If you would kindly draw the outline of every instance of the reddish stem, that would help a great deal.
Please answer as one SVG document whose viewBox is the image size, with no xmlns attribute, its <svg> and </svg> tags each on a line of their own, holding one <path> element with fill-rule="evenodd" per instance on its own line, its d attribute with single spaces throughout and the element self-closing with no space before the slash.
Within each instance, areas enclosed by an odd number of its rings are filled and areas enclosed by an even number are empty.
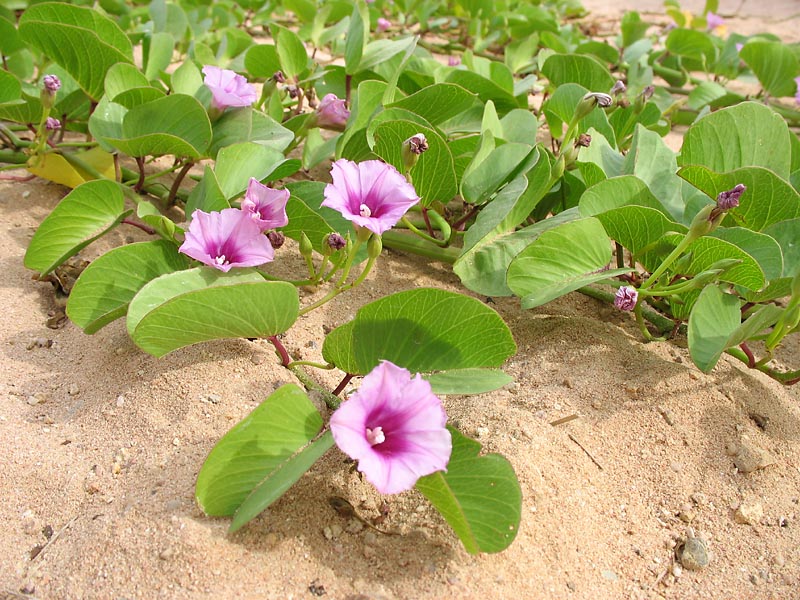
<svg viewBox="0 0 800 600">
<path fill-rule="evenodd" d="M 178 192 L 181 183 L 191 168 L 195 163 L 192 161 L 188 161 L 183 167 L 176 177 L 170 190 L 167 200 L 167 205 L 172 205 Z"/>
<path fill-rule="evenodd" d="M 755 368 L 757 362 L 754 355 L 745 342 L 744 342 L 739 345 L 740 349 L 744 352 L 748 359 L 748 368 Z"/>
<path fill-rule="evenodd" d="M 430 222 L 428 214 L 428 210 L 426 207 L 422 207 L 421 211 L 426 227 L 428 233 L 431 237 L 435 237 L 434 231 Z"/>
<path fill-rule="evenodd" d="M 286 368 L 291 363 L 291 359 L 286 349 L 282 343 L 277 336 L 270 336 L 266 339 L 272 343 L 276 350 L 281 360 L 281 365 Z"/>
<path fill-rule="evenodd" d="M 332 392 L 333 395 L 338 396 L 344 389 L 354 376 L 353 374 L 346 373 L 342 380 Z"/>
<path fill-rule="evenodd" d="M 139 171 L 139 178 L 137 182 L 133 187 L 133 192 L 139 193 L 144 185 L 145 179 L 145 173 L 144 169 L 145 161 L 144 157 L 134 157 Z"/>
<path fill-rule="evenodd" d="M 121 221 L 122 224 L 130 225 L 136 227 L 149 234 L 152 235 L 156 233 L 155 229 L 143 223 L 140 223 L 127 218 L 126 218 Z"/>
</svg>

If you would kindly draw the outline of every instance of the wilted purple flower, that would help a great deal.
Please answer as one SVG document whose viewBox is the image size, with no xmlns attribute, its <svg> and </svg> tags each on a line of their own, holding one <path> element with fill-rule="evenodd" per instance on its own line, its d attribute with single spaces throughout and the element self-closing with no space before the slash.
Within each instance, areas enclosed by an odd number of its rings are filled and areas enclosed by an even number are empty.
<svg viewBox="0 0 800 600">
<path fill-rule="evenodd" d="M 382 17 L 377 19 L 377 32 L 383 32 L 391 27 L 391 21 L 388 20 Z"/>
<path fill-rule="evenodd" d="M 339 131 L 343 131 L 350 116 L 350 112 L 346 107 L 345 100 L 339 99 L 334 93 L 329 93 L 322 98 L 316 111 L 314 125 L 321 128 Z"/>
<path fill-rule="evenodd" d="M 358 462 L 358 468 L 381 494 L 393 494 L 411 489 L 420 477 L 445 469 L 449 461 L 452 449 L 451 435 L 445 426 L 447 416 L 438 397 L 433 394 L 430 384 L 418 374 L 412 379 L 410 372 L 387 361 L 383 361 L 365 377 L 359 390 L 336 410 L 330 420 L 331 432 L 338 447 L 346 454 Z"/>
<path fill-rule="evenodd" d="M 633 286 L 623 286 L 618 289 L 615 295 L 614 304 L 618 309 L 625 311 L 630 311 L 634 309 L 636 305 L 638 297 L 638 291 Z"/>
<path fill-rule="evenodd" d="M 427 151 L 429 147 L 427 141 L 426 137 L 422 133 L 418 133 L 405 141 L 409 148 L 409 151 L 414 154 L 419 155 Z"/>
<path fill-rule="evenodd" d="M 575 142 L 575 147 L 589 147 L 591 143 L 592 139 L 590 134 L 582 133 L 581 132 Z"/>
<path fill-rule="evenodd" d="M 721 210 L 729 210 L 738 206 L 740 197 L 747 190 L 746 186 L 740 183 L 730 190 L 724 191 L 719 193 L 716 200 L 717 207 Z"/>
<path fill-rule="evenodd" d="M 457 56 L 449 56 L 448 59 L 448 66 L 452 67 L 459 66 L 461 63 L 461 59 Z"/>
<path fill-rule="evenodd" d="M 798 105 L 800 105 L 800 76 L 794 78 L 795 84 L 796 82 L 796 87 L 795 100 Z"/>
<path fill-rule="evenodd" d="M 344 218 L 379 235 L 392 227 L 401 219 L 408 209 L 419 201 L 416 191 L 394 167 L 377 160 L 372 160 L 356 163 L 341 158 L 332 165 L 332 183 L 325 187 L 322 205 L 340 212 Z"/>
<path fill-rule="evenodd" d="M 715 29 L 720 26 L 724 25 L 724 18 L 712 12 L 707 12 L 706 17 L 707 29 L 710 31 Z"/>
<path fill-rule="evenodd" d="M 284 74 L 280 69 L 273 74 L 271 79 L 276 83 L 285 83 L 286 79 Z"/>
<path fill-rule="evenodd" d="M 346 247 L 346 242 L 345 238 L 336 232 L 331 232 L 326 238 L 326 243 L 333 251 L 337 251 L 342 249 Z"/>
<path fill-rule="evenodd" d="M 43 85 L 45 89 L 52 94 L 55 94 L 60 88 L 62 84 L 60 80 L 56 75 L 48 74 L 43 77 Z"/>
<path fill-rule="evenodd" d="M 615 96 L 623 93 L 627 90 L 625 83 L 621 80 L 617 80 L 611 89 L 609 93 L 610 95 Z"/>
<path fill-rule="evenodd" d="M 61 129 L 61 123 L 58 119 L 51 117 L 47 117 L 45 126 L 48 131 L 55 131 Z"/>
<path fill-rule="evenodd" d="M 274 252 L 269 240 L 263 235 L 257 223 L 247 214 L 235 207 L 220 211 L 207 213 L 199 210 L 194 211 L 191 222 L 179 251 L 205 264 L 226 272 L 233 267 L 248 267 L 257 266 L 273 260 Z"/>
<path fill-rule="evenodd" d="M 244 107 L 252 105 L 258 98 L 255 88 L 242 76 L 233 71 L 207 65 L 201 70 L 205 76 L 204 83 L 212 92 L 214 106 L 218 109 L 223 110 L 229 107 Z"/>
<path fill-rule="evenodd" d="M 261 183 L 254 178 L 250 178 L 247 190 L 241 204 L 242 211 L 250 216 L 262 231 L 284 226 L 288 223 L 288 217 L 285 208 L 291 193 L 287 189 L 275 190 Z"/>
</svg>

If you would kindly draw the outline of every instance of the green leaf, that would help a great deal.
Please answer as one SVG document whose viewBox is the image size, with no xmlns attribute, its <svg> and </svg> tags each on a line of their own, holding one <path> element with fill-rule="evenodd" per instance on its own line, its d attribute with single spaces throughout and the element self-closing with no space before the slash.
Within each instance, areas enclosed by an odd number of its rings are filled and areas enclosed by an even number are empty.
<svg viewBox="0 0 800 600">
<path fill-rule="evenodd" d="M 789 179 L 791 156 L 790 133 L 783 118 L 761 103 L 745 102 L 735 106 L 717 111 L 707 115 L 694 123 L 686 132 L 678 161 L 678 166 L 700 165 L 718 173 L 723 173 L 744 167 L 758 166 L 770 169 L 783 179 Z"/>
<path fill-rule="evenodd" d="M 410 121 L 395 120 L 382 123 L 375 130 L 375 139 L 374 152 L 390 164 L 394 165 L 401 173 L 405 171 L 402 156 L 402 143 L 419 132 L 425 135 L 428 145 L 428 150 L 419 156 L 417 163 L 410 172 L 414 187 L 421 200 L 422 206 L 429 206 L 436 201 L 449 202 L 458 192 L 453 158 L 445 140 L 437 131 Z"/>
<path fill-rule="evenodd" d="M 213 124 L 213 139 L 207 154 L 213 157 L 217 155 L 220 149 L 233 144 L 245 142 L 253 142 L 280 151 L 285 150 L 294 139 L 294 133 L 273 119 L 269 116 L 249 108 L 225 111 L 222 117 Z"/>
<path fill-rule="evenodd" d="M 369 13 L 364 0 L 355 0 L 346 37 L 344 54 L 346 75 L 355 75 L 359 70 L 362 57 L 369 38 Z"/>
<path fill-rule="evenodd" d="M 199 472 L 195 492 L 198 503 L 205 514 L 212 516 L 226 516 L 233 515 L 256 487 L 311 441 L 322 428 L 322 418 L 305 393 L 296 385 L 288 384 L 280 387 L 268 397 L 244 419 L 235 425 L 213 448 Z"/>
<path fill-rule="evenodd" d="M 123 194 L 119 185 L 114 182 L 103 180 L 88 181 L 77 187 L 64 198 L 40 225 L 30 242 L 24 258 L 24 266 L 45 275 L 95 240 L 117 226 L 130 211 L 125 210 Z"/>
<path fill-rule="evenodd" d="M 363 54 L 359 63 L 358 71 L 366 71 L 389 60 L 395 56 L 406 51 L 410 51 L 415 47 L 417 39 L 414 35 L 397 40 L 380 39 L 368 43 L 364 49 Z"/>
<path fill-rule="evenodd" d="M 550 129 L 558 139 L 563 136 L 565 125 L 571 121 L 578 105 L 589 90 L 582 86 L 575 83 L 568 83 L 559 86 L 543 106 L 544 113 Z M 615 135 L 613 129 L 609 123 L 606 113 L 601 109 L 596 108 L 578 122 L 578 132 L 585 132 L 593 128 L 603 135 L 606 140 L 615 140 Z"/>
<path fill-rule="evenodd" d="M 22 16 L 19 23 L 19 33 L 25 41 L 52 58 L 66 70 L 92 99 L 99 100 L 102 95 L 106 72 L 114 65 L 121 62 L 133 63 L 132 46 L 127 36 L 114 21 L 93 9 L 59 3 L 43 3 L 30 6 Z"/>
<path fill-rule="evenodd" d="M 522 308 L 531 308 L 544 304 L 567 293 L 594 282 L 627 272 L 633 269 L 603 270 L 611 260 L 611 250 L 605 230 L 598 219 L 590 217 L 565 223 L 542 233 L 539 237 L 512 260 L 508 268 L 507 283 L 513 293 L 523 298 Z"/>
<path fill-rule="evenodd" d="M 706 373 L 712 369 L 726 348 L 729 338 L 739 326 L 741 322 L 740 300 L 734 295 L 723 293 L 718 286 L 710 285 L 703 289 L 692 310 L 688 323 L 688 340 L 690 355 L 695 365 L 702 371 Z"/>
<path fill-rule="evenodd" d="M 777 241 L 768 235 L 739 227 L 720 227 L 709 235 L 716 238 L 724 240 L 738 247 L 755 259 L 764 274 L 767 281 L 781 277 L 783 270 L 783 258 L 780 246 Z"/>
<path fill-rule="evenodd" d="M 197 159 L 203 157 L 211 141 L 212 134 L 210 122 L 203 106 L 193 97 L 180 94 L 173 94 L 135 107 L 126 113 L 122 122 L 121 138 L 104 137 L 104 141 L 134 157 L 172 155 Z"/>
<path fill-rule="evenodd" d="M 281 70 L 281 62 L 276 47 L 270 44 L 253 45 L 247 50 L 244 63 L 248 73 L 253 77 L 270 79 L 277 71 Z"/>
<path fill-rule="evenodd" d="M 429 123 L 437 125 L 465 111 L 475 103 L 476 98 L 474 94 L 460 86 L 450 83 L 437 83 L 423 88 L 415 93 L 389 105 L 385 108 L 398 108 L 410 111 L 421 116 Z"/>
<path fill-rule="evenodd" d="M 160 276 L 144 286 L 130 303 L 127 321 L 128 332 L 135 343 L 146 352 L 158 357 L 185 346 L 216 339 L 266 337 L 284 332 L 295 322 L 300 308 L 296 288 L 289 283 L 266 281 L 255 271 L 241 269 L 225 274 L 207 266 Z"/>
<path fill-rule="evenodd" d="M 630 46 L 635 42 L 643 38 L 651 23 L 643 22 L 639 13 L 635 11 L 628 11 L 623 16 L 620 24 L 620 28 L 622 36 L 622 44 L 625 49 Z"/>
<path fill-rule="evenodd" d="M 350 374 L 367 374 L 382 360 L 388 360 L 413 372 L 422 372 L 474 367 L 497 367 L 517 350 L 507 327 L 497 313 L 476 299 L 438 289 L 421 288 L 393 294 L 364 306 L 358 311 L 354 320 L 333 330 L 326 338 L 323 347 L 323 358 Z"/>
<path fill-rule="evenodd" d="M 190 220 L 195 210 L 201 210 L 205 212 L 220 211 L 230 207 L 230 203 L 227 201 L 214 172 L 210 165 L 205 165 L 203 178 L 200 181 L 192 190 L 187 200 L 185 213 Z"/>
<path fill-rule="evenodd" d="M 283 162 L 285 156 L 279 151 L 269 147 L 250 142 L 246 142 L 226 146 L 219 151 L 215 168 L 215 173 L 222 192 L 227 200 L 233 199 L 243 194 L 247 188 L 251 177 L 261 181 L 271 173 L 275 166 Z"/>
<path fill-rule="evenodd" d="M 797 57 L 789 46 L 781 42 L 761 40 L 752 40 L 747 42 L 739 53 L 740 58 L 750 67 L 763 87 L 770 95 L 778 97 L 785 96 L 791 96 L 795 95 L 796 85 L 794 79 L 800 71 L 800 65 Z"/>
<path fill-rule="evenodd" d="M 261 482 L 245 500 L 236 512 L 228 532 L 233 533 L 257 516 L 283 495 L 294 483 L 298 481 L 325 452 L 334 446 L 334 440 L 330 431 L 326 431 L 320 438 L 313 441 L 279 465 Z"/>
<path fill-rule="evenodd" d="M 455 369 L 429 374 L 422 376 L 431 384 L 433 393 L 438 394 L 480 394 L 496 390 L 512 382 L 514 378 L 499 370 L 475 368 Z"/>
<path fill-rule="evenodd" d="M 507 89 L 501 86 L 496 82 L 483 76 L 473 72 L 465 70 L 453 70 L 446 76 L 445 81 L 449 83 L 455 84 L 476 94 L 483 103 L 490 101 L 494 102 L 499 114 L 504 114 L 516 108 L 521 108 L 521 103 L 513 94 L 513 89 Z"/>
<path fill-rule="evenodd" d="M 761 231 L 777 222 L 800 217 L 800 194 L 787 182 L 768 169 L 757 167 L 740 168 L 728 173 L 715 173 L 708 169 L 700 166 L 689 166 L 681 168 L 678 175 L 705 193 L 710 198 L 715 199 L 720 192 L 730 190 L 741 182 L 747 188 L 740 198 L 739 206 L 731 211 L 732 216 L 725 220 L 734 220 L 743 226 L 756 231 Z"/>
<path fill-rule="evenodd" d="M 690 58 L 704 63 L 707 67 L 714 63 L 716 59 L 716 48 L 708 33 L 690 29 L 674 28 L 668 35 L 665 43 L 668 51 L 675 55 Z"/>
<path fill-rule="evenodd" d="M 272 25 L 272 33 L 276 43 L 276 50 L 280 61 L 281 69 L 288 80 L 292 79 L 304 72 L 308 64 L 308 55 L 302 41 L 295 33 L 288 29 L 277 25 Z"/>
<path fill-rule="evenodd" d="M 462 181 L 461 194 L 468 203 L 475 204 L 482 204 L 501 187 L 521 171 L 528 170 L 520 167 L 531 160 L 535 163 L 539 158 L 538 150 L 528 144 L 514 143 L 506 143 L 496 148 L 474 169 L 468 168 Z"/>
<path fill-rule="evenodd" d="M 464 436 L 453 428 L 449 427 L 453 442 L 453 448 L 447 471 L 440 471 L 419 479 L 416 487 L 434 506 L 443 516 L 459 538 L 467 551 L 472 554 L 483 552 L 493 553 L 502 551 L 510 545 L 516 536 L 521 516 L 522 495 L 518 480 L 509 461 L 498 454 L 479 455 L 481 448 L 479 443 Z"/>
<path fill-rule="evenodd" d="M 131 244 L 115 248 L 93 261 L 81 274 L 70 293 L 66 311 L 69 319 L 88 334 L 92 334 L 114 320 L 124 315 L 131 300 L 146 283 L 161 275 L 184 269 L 189 265 L 184 255 L 178 253 L 176 245 L 164 240 Z"/>
<path fill-rule="evenodd" d="M 542 73 L 550 82 L 553 86 L 557 87 L 567 83 L 573 83 L 578 84 L 590 91 L 607 93 L 611 89 L 615 82 L 607 67 L 591 56 L 574 54 L 554 54 L 545 61 L 542 67 Z"/>
<path fill-rule="evenodd" d="M 166 32 L 158 32 L 153 34 L 149 41 L 149 48 L 145 70 L 146 77 L 150 80 L 154 80 L 159 78 L 160 74 L 166 70 L 172 61 L 172 55 L 175 44 L 175 40 L 171 34 Z"/>
<path fill-rule="evenodd" d="M 765 229 L 764 233 L 776 240 L 780 246 L 782 251 L 784 268 L 782 273 L 783 277 L 791 278 L 800 273 L 800 218 L 795 218 L 789 220 L 777 222 Z"/>
<path fill-rule="evenodd" d="M 21 99 L 22 90 L 21 85 L 17 78 L 11 73 L 4 70 L 0 70 L 0 104 L 2 104 L 16 101 Z"/>
<path fill-rule="evenodd" d="M 580 199 L 579 208 L 581 216 L 585 217 L 598 215 L 624 206 L 633 205 L 650 208 L 661 212 L 665 217 L 670 215 L 663 205 L 652 193 L 645 182 L 635 175 L 622 175 L 600 181 L 587 189 Z"/>
</svg>

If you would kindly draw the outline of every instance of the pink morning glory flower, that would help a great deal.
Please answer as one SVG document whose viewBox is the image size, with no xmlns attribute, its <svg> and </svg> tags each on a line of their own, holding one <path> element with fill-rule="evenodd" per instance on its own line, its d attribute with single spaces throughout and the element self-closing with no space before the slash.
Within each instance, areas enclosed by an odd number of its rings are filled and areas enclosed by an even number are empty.
<svg viewBox="0 0 800 600">
<path fill-rule="evenodd" d="M 242 107 L 251 106 L 258 98 L 255 88 L 242 76 L 233 71 L 207 65 L 201 70 L 205 76 L 204 83 L 212 92 L 214 106 L 221 110 L 230 107 Z"/>
<path fill-rule="evenodd" d="M 411 489 L 420 477 L 446 469 L 452 450 L 451 436 L 445 425 L 447 416 L 438 397 L 433 394 L 429 383 L 418 374 L 412 379 L 410 372 L 387 361 L 383 361 L 365 377 L 360 389 L 339 407 L 330 419 L 331 432 L 338 447 L 358 463 L 358 468 L 381 494 L 393 494 Z"/>
<path fill-rule="evenodd" d="M 795 100 L 798 105 L 800 105 L 800 76 L 794 78 L 795 84 L 796 82 L 796 87 Z"/>
<path fill-rule="evenodd" d="M 258 224 L 247 213 L 235 208 L 229 208 L 221 211 L 208 213 L 198 210 L 194 211 L 191 222 L 179 251 L 207 265 L 227 273 L 233 267 L 253 267 L 272 261 L 274 257 L 274 250 L 267 237 L 262 234 Z"/>
<path fill-rule="evenodd" d="M 634 309 L 636 305 L 638 297 L 638 291 L 633 286 L 625 286 L 618 289 L 615 295 L 614 304 L 616 308 L 625 311 L 630 311 Z"/>
<path fill-rule="evenodd" d="M 383 32 L 387 30 L 391 27 L 391 21 L 388 20 L 382 17 L 377 19 L 377 32 Z"/>
<path fill-rule="evenodd" d="M 288 217 L 285 208 L 291 193 L 287 189 L 275 190 L 261 183 L 254 178 L 250 178 L 246 193 L 241 203 L 241 208 L 244 213 L 249 215 L 259 227 L 261 231 L 284 226 L 288 223 Z"/>
<path fill-rule="evenodd" d="M 724 25 L 724 18 L 712 12 L 707 12 L 706 17 L 707 29 L 710 31 L 715 29 L 720 26 Z"/>
<path fill-rule="evenodd" d="M 420 201 L 413 186 L 392 166 L 377 160 L 371 160 L 355 163 L 345 159 L 341 159 L 332 164 L 332 183 L 325 187 L 322 205 L 337 211 L 346 219 L 351 221 L 357 226 L 365 228 L 378 235 L 391 228 L 400 220 L 410 207 Z"/>
<path fill-rule="evenodd" d="M 318 105 L 315 116 L 314 126 L 326 129 L 338 131 L 343 131 L 350 116 L 350 111 L 346 107 L 345 100 L 338 98 L 334 93 L 329 93 L 324 96 Z"/>
</svg>

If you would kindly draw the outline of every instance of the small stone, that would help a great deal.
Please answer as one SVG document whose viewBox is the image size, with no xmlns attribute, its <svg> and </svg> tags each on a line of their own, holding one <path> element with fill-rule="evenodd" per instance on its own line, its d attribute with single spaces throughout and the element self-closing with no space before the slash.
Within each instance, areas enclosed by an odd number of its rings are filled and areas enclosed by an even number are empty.
<svg viewBox="0 0 800 600">
<path fill-rule="evenodd" d="M 50 348 L 53 344 L 53 340 L 51 339 L 41 337 L 37 337 L 32 340 L 27 344 L 26 349 L 31 350 L 35 348 Z"/>
<path fill-rule="evenodd" d="M 709 564 L 709 560 L 706 543 L 703 539 L 690 536 L 676 546 L 675 553 L 683 568 L 694 571 L 702 569 Z"/>
<path fill-rule="evenodd" d="M 765 467 L 767 462 L 762 451 L 757 447 L 741 444 L 738 449 L 734 457 L 734 464 L 740 473 L 750 473 Z"/>
<path fill-rule="evenodd" d="M 177 437 L 175 437 L 172 442 L 173 446 L 178 447 L 181 445 L 181 442 L 179 438 Z"/>
<path fill-rule="evenodd" d="M 476 434 L 478 438 L 482 438 L 486 436 L 489 432 L 489 429 L 486 427 L 478 427 L 476 430 Z"/>
<path fill-rule="evenodd" d="M 618 577 L 612 570 L 608 569 L 603 569 L 602 571 L 601 569 L 601 574 L 604 579 L 611 581 L 615 581 L 619 578 Z"/>
<path fill-rule="evenodd" d="M 258 354 L 253 354 L 250 359 L 253 365 L 260 365 L 264 363 L 265 359 L 264 355 Z"/>
<path fill-rule="evenodd" d="M 36 395 L 31 395 L 27 397 L 27 403 L 32 406 L 34 406 L 44 402 L 46 398 L 44 394 L 34 394 Z"/>
<path fill-rule="evenodd" d="M 698 506 L 705 506 L 708 502 L 708 497 L 704 494 L 699 492 L 691 493 L 690 499 Z"/>
<path fill-rule="evenodd" d="M 22 520 L 21 527 L 24 533 L 28 535 L 34 535 L 38 534 L 39 530 L 39 525 L 35 517 L 34 513 L 30 510 L 26 510 L 22 516 Z"/>
<path fill-rule="evenodd" d="M 330 527 L 332 535 L 334 539 L 339 537 L 343 532 L 344 531 L 342 527 L 338 524 L 335 524 Z"/>
<path fill-rule="evenodd" d="M 782 553 L 777 553 L 773 559 L 773 565 L 777 568 L 781 568 L 785 566 L 785 559 Z"/>
<path fill-rule="evenodd" d="M 678 462 L 674 461 L 670 463 L 670 469 L 676 473 L 681 473 L 683 469 L 683 465 Z"/>
<path fill-rule="evenodd" d="M 573 389 L 574 388 L 574 384 L 572 380 L 568 378 L 564 380 L 562 384 L 563 386 L 569 389 Z"/>
<path fill-rule="evenodd" d="M 367 531 L 364 535 L 364 543 L 367 544 L 372 544 L 374 545 L 377 541 L 377 537 L 375 533 L 371 531 Z"/>
<path fill-rule="evenodd" d="M 69 385 L 68 390 L 68 394 L 71 396 L 76 396 L 80 394 L 80 388 L 77 383 L 73 383 Z"/>
<path fill-rule="evenodd" d="M 658 409 L 667 424 L 674 427 L 675 422 L 674 413 L 670 410 L 662 407 Z"/>
<path fill-rule="evenodd" d="M 759 523 L 763 516 L 763 506 L 759 503 L 747 504 L 741 503 L 734 513 L 734 519 L 736 523 L 750 525 L 755 525 Z"/>
<path fill-rule="evenodd" d="M 167 560 L 171 559 L 174 555 L 175 554 L 174 549 L 170 548 L 166 548 L 159 553 L 159 559 L 163 560 Z"/>
<path fill-rule="evenodd" d="M 116 398 L 116 405 L 118 408 L 122 408 L 125 404 L 125 400 L 124 396 L 120 395 Z"/>
<path fill-rule="evenodd" d="M 27 581 L 21 586 L 20 591 L 23 594 L 27 595 L 31 595 L 35 593 L 35 586 L 33 582 Z"/>
<path fill-rule="evenodd" d="M 367 545 L 365 545 L 362 551 L 365 558 L 368 559 L 374 558 L 377 552 L 375 548 L 371 546 Z"/>
<path fill-rule="evenodd" d="M 359 520 L 354 518 L 350 520 L 347 526 L 347 531 L 351 533 L 360 533 L 364 528 L 364 524 Z"/>
<path fill-rule="evenodd" d="M 205 401 L 212 404 L 218 404 L 222 401 L 222 397 L 218 394 L 213 393 L 205 396 L 203 399 Z"/>
<path fill-rule="evenodd" d="M 680 507 L 678 514 L 679 519 L 687 524 L 692 522 L 696 518 L 696 514 L 692 506 L 688 504 L 685 504 Z"/>
<path fill-rule="evenodd" d="M 674 563 L 671 570 L 672 574 L 676 579 L 679 578 L 682 574 L 683 569 L 682 568 L 680 564 L 676 563 Z"/>
<path fill-rule="evenodd" d="M 327 526 L 323 528 L 323 533 L 324 537 L 328 540 L 332 540 L 333 539 L 333 535 L 332 531 L 330 527 Z"/>
</svg>

